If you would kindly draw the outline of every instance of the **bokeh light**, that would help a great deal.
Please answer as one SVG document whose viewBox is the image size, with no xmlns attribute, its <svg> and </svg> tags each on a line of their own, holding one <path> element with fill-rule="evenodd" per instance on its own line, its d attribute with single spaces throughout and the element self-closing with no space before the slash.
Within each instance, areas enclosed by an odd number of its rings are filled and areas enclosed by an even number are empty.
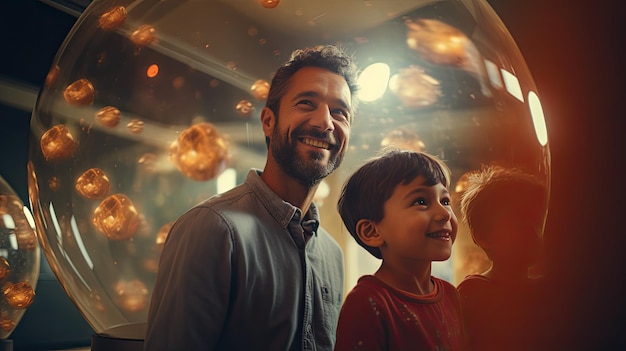
<svg viewBox="0 0 626 351">
<path fill-rule="evenodd" d="M 32 115 L 29 168 L 29 197 L 44 251 L 65 290 L 97 333 L 117 338 L 142 339 L 160 251 L 172 223 L 190 207 L 243 181 L 249 168 L 263 168 L 267 149 L 259 118 L 276 68 L 288 59 L 294 49 L 323 44 L 338 44 L 354 57 L 362 72 L 363 99 L 353 121 L 349 150 L 341 167 L 325 180 L 318 196 L 323 226 L 334 235 L 346 254 L 346 290 L 352 287 L 360 275 L 374 272 L 378 264 L 363 250 L 356 248 L 336 212 L 337 196 L 347 174 L 387 145 L 426 151 L 442 158 L 452 169 L 454 200 L 462 192 L 462 175 L 491 162 L 518 167 L 550 183 L 549 147 L 543 114 L 534 81 L 514 41 L 497 15 L 484 0 L 422 1 L 220 1 L 146 0 L 130 4 L 117 0 L 93 0 L 56 54 Z M 436 275 L 454 282 L 483 266 L 481 251 L 472 242 L 465 226 L 461 226 L 452 259 L 433 268 Z"/>
</svg>

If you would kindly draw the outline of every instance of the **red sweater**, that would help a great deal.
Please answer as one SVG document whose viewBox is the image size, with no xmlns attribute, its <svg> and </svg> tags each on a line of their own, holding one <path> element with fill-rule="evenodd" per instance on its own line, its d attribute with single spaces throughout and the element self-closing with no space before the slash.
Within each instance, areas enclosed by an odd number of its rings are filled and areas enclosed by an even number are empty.
<svg viewBox="0 0 626 351">
<path fill-rule="evenodd" d="M 432 293 L 427 295 L 416 295 L 390 287 L 371 274 L 360 278 L 357 284 L 347 296 L 340 313 L 337 330 L 336 351 L 353 350 L 428 350 L 449 351 L 464 350 L 465 338 L 458 294 L 454 285 L 432 276 L 435 288 Z"/>
</svg>

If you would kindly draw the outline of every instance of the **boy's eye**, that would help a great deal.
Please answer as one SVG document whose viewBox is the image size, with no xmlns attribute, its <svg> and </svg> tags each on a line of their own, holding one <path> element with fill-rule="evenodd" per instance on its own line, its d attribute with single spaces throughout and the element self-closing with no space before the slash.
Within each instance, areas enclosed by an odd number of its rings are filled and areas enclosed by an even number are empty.
<svg viewBox="0 0 626 351">
<path fill-rule="evenodd" d="M 420 198 L 416 199 L 413 203 L 416 205 L 418 205 L 422 206 L 427 205 L 426 199 L 424 198 Z"/>
</svg>

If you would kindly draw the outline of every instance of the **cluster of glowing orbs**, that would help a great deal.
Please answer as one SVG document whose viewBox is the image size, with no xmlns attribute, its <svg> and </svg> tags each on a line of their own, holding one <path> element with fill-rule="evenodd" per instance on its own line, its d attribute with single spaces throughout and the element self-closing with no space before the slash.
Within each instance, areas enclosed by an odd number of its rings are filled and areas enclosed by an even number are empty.
<svg viewBox="0 0 626 351">
<path fill-rule="evenodd" d="M 254 82 L 251 86 L 250 91 L 252 96 L 256 99 L 260 101 L 267 99 L 270 88 L 270 84 L 267 80 L 259 79 Z"/>
<path fill-rule="evenodd" d="M 258 0 L 261 6 L 262 6 L 265 8 L 274 8 L 278 6 L 280 2 L 280 0 Z"/>
<path fill-rule="evenodd" d="M 389 81 L 389 88 L 400 100 L 405 106 L 413 108 L 421 108 L 430 106 L 437 102 L 440 96 L 442 95 L 439 81 L 427 74 L 419 67 L 413 65 L 408 67 L 400 69 L 398 73 L 392 76 Z"/>
<path fill-rule="evenodd" d="M 115 127 L 120 123 L 121 113 L 119 109 L 113 106 L 106 106 L 98 110 L 95 117 L 98 122 L 102 125 L 106 127 L 111 127 L 109 128 Z"/>
<path fill-rule="evenodd" d="M 181 132 L 177 139 L 170 144 L 170 159 L 184 175 L 194 180 L 203 181 L 211 179 L 216 177 L 226 168 L 229 157 L 228 143 L 213 124 L 204 122 L 194 125 Z"/>
<path fill-rule="evenodd" d="M 94 101 L 95 95 L 95 91 L 94 87 L 90 81 L 84 78 L 81 78 L 68 85 L 64 90 L 63 94 L 65 101 L 71 105 L 76 106 L 87 106 L 91 105 Z"/>
<path fill-rule="evenodd" d="M 54 126 L 45 132 L 40 139 L 40 146 L 43 154 L 47 161 L 51 161 L 67 159 L 73 155 L 77 147 L 77 143 L 74 138 L 70 130 L 63 124 L 59 124 Z"/>
<path fill-rule="evenodd" d="M 98 26 L 102 29 L 107 31 L 114 30 L 118 28 L 123 24 L 127 17 L 127 11 L 125 7 L 121 6 L 117 6 L 112 8 L 101 15 L 98 20 Z"/>
<path fill-rule="evenodd" d="M 90 168 L 78 177 L 75 183 L 76 190 L 84 197 L 90 199 L 100 199 L 105 197 L 109 192 L 111 187 L 110 182 L 106 174 L 100 168 Z"/>
<path fill-rule="evenodd" d="M 117 240 L 124 240 L 132 238 L 136 234 L 140 222 L 138 213 L 133 203 L 126 195 L 118 193 L 106 197 L 96 208 L 93 213 L 93 217 L 92 222 L 96 228 L 110 239 Z"/>
<path fill-rule="evenodd" d="M 243 99 L 238 102 L 235 108 L 236 111 L 242 116 L 246 118 L 249 118 L 251 114 L 254 109 L 253 105 L 250 101 Z"/>
<path fill-rule="evenodd" d="M 130 36 L 130 40 L 136 45 L 141 47 L 149 45 L 157 41 L 157 34 L 156 30 L 153 26 L 149 25 L 142 25 L 134 31 L 132 33 Z"/>
</svg>

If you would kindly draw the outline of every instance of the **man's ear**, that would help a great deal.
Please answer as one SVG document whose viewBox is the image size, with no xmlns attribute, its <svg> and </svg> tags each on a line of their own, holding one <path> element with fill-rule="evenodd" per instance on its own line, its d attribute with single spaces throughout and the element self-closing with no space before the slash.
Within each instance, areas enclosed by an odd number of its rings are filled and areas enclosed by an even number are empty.
<svg viewBox="0 0 626 351">
<path fill-rule="evenodd" d="M 367 219 L 362 219 L 357 222 L 356 227 L 356 232 L 360 240 L 367 245 L 373 247 L 379 247 L 383 245 L 384 241 L 382 237 L 378 232 L 375 222 L 371 220 Z"/>
<path fill-rule="evenodd" d="M 263 130 L 266 137 L 270 137 L 274 128 L 276 121 L 276 117 L 274 113 L 270 108 L 266 107 L 265 106 L 261 112 L 261 117 L 260 117 Z"/>
</svg>

